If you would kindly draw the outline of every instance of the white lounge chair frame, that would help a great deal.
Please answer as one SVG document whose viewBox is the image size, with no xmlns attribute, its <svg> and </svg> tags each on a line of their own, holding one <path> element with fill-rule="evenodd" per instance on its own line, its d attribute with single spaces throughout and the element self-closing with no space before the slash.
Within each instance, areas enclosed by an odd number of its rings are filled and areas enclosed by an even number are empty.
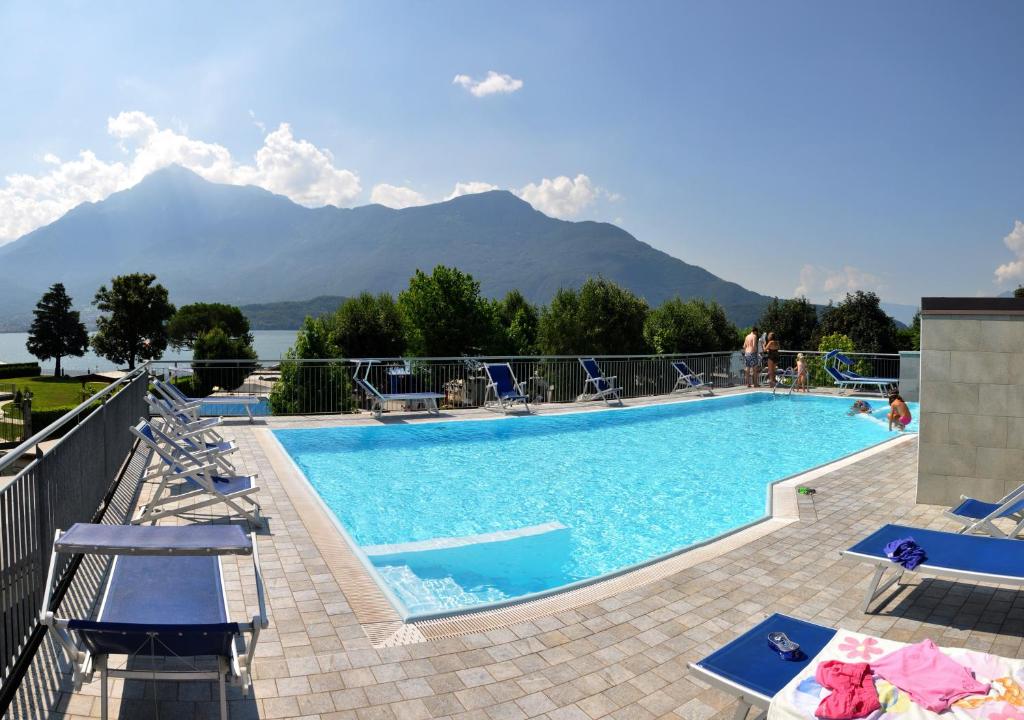
<svg viewBox="0 0 1024 720">
<path fill-rule="evenodd" d="M 714 395 L 712 384 L 704 380 L 704 373 L 694 373 L 691 371 L 685 374 L 682 369 L 677 366 L 675 362 L 683 362 L 686 368 L 690 367 L 683 361 L 672 361 L 671 365 L 678 375 L 676 383 L 671 392 L 687 393 L 695 390 L 710 395 Z"/>
<path fill-rule="evenodd" d="M 210 396 L 202 398 L 193 398 L 186 396 L 172 383 L 167 383 L 158 379 L 154 379 L 154 386 L 161 395 L 179 408 L 189 408 L 198 420 L 202 406 L 232 405 L 241 405 L 251 424 L 255 418 L 251 409 L 261 402 L 262 398 L 251 395 L 232 395 Z"/>
<path fill-rule="evenodd" d="M 195 511 L 222 504 L 234 512 L 231 517 L 237 516 L 246 520 L 254 527 L 260 528 L 264 526 L 260 505 L 253 497 L 260 489 L 256 482 L 257 474 L 249 475 L 250 487 L 226 494 L 217 489 L 214 477 L 223 475 L 215 464 L 208 463 L 142 418 L 138 424 L 130 428 L 131 432 L 150 450 L 158 456 L 159 462 L 147 469 L 144 479 L 158 481 L 157 487 L 148 503 L 140 506 L 138 516 L 131 520 L 131 524 L 153 523 L 162 518 L 172 516 L 182 516 Z M 171 482 L 188 479 L 200 487 L 184 493 L 171 494 Z M 147 425 L 152 434 L 152 439 L 143 430 Z"/>
<path fill-rule="evenodd" d="M 610 405 L 613 400 L 619 404 L 623 404 L 620 395 L 622 388 L 616 386 L 617 376 L 604 376 L 595 358 L 578 358 L 587 376 L 585 381 L 584 390 L 579 400 L 603 400 Z M 593 363 L 599 374 L 595 377 L 587 366 L 588 361 Z M 593 392 L 588 392 L 588 388 L 592 388 Z M 602 383 L 606 386 L 601 388 Z"/>
<path fill-rule="evenodd" d="M 360 372 L 364 364 L 363 362 L 357 362 L 353 377 L 354 382 L 363 390 L 366 396 L 371 403 L 371 411 L 376 419 L 381 418 L 386 402 L 401 402 L 405 403 L 422 402 L 428 414 L 440 415 L 438 401 L 444 398 L 443 394 L 427 392 L 407 393 L 381 393 L 369 379 L 369 373 L 373 362 L 366 362 L 362 378 Z"/>
<path fill-rule="evenodd" d="M 1008 515 L 1004 515 L 1012 506 L 1024 500 L 1024 484 L 997 501 L 998 505 L 995 510 L 983 518 L 970 518 L 953 513 L 951 508 L 943 511 L 944 516 L 961 524 L 960 528 L 955 531 L 959 534 L 969 534 L 978 533 L 1001 538 L 1014 538 L 1024 530 L 1024 511 L 1019 511 Z M 1008 534 L 996 525 L 994 521 L 1000 518 L 1017 521 L 1015 527 Z M 960 495 L 961 501 L 975 499 L 965 495 Z"/>
<path fill-rule="evenodd" d="M 198 421 L 186 422 L 184 418 L 188 417 L 169 408 L 166 401 L 146 393 L 146 401 L 151 413 L 162 420 L 161 430 L 166 434 L 178 440 L 198 458 L 208 459 L 222 469 L 225 474 L 233 474 L 238 472 L 227 456 L 236 452 L 239 448 L 235 442 L 226 440 L 213 429 L 221 422 L 216 418 L 205 418 Z"/>
<path fill-rule="evenodd" d="M 492 403 L 489 399 L 492 394 L 495 402 L 505 415 L 512 411 L 516 403 L 522 403 L 527 413 L 531 413 L 528 396 L 525 391 L 525 381 L 521 382 L 517 380 L 510 363 L 484 363 L 484 368 L 488 378 L 488 383 L 485 389 L 484 402 L 485 407 Z M 491 379 L 488 368 L 502 366 L 507 367 L 514 389 L 521 397 L 511 398 L 504 398 L 499 394 L 496 382 Z"/>
</svg>

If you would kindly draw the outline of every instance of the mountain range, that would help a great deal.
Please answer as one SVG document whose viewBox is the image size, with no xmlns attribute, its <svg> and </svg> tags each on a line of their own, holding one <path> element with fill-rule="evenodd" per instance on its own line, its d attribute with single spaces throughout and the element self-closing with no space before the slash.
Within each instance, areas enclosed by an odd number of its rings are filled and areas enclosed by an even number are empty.
<svg viewBox="0 0 1024 720">
<path fill-rule="evenodd" d="M 0 319 L 27 324 L 33 305 L 51 283 L 63 282 L 79 307 L 86 307 L 98 287 L 117 274 L 142 271 L 155 273 L 178 304 L 200 300 L 239 304 L 305 300 L 316 295 L 350 296 L 363 290 L 399 292 L 416 269 L 430 270 L 438 264 L 454 265 L 478 278 L 484 294 L 497 297 L 516 287 L 533 302 L 546 303 L 560 287 L 577 287 L 589 277 L 601 275 L 636 291 L 654 306 L 673 296 L 713 298 L 722 304 L 734 323 L 751 324 L 769 299 L 651 247 L 615 225 L 591 221 L 571 222 L 550 218 L 513 194 L 502 190 L 463 196 L 444 202 L 398 210 L 375 204 L 346 210 L 330 206 L 311 209 L 257 187 L 214 184 L 183 168 L 174 165 L 152 173 L 135 186 L 98 202 L 81 204 L 52 223 L 0 247 L 4 282 L 0 284 Z"/>
</svg>

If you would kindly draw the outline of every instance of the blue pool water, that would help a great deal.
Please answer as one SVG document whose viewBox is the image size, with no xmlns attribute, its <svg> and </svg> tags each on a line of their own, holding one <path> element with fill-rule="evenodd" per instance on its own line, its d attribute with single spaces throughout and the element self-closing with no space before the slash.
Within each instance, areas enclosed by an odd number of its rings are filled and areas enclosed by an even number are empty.
<svg viewBox="0 0 1024 720">
<path fill-rule="evenodd" d="M 766 516 L 768 484 L 892 438 L 885 421 L 886 403 L 876 401 L 877 415 L 846 416 L 850 399 L 786 396 L 761 393 L 621 410 L 489 420 L 360 427 L 276 430 L 276 437 L 375 568 L 380 579 L 410 616 L 441 613 L 519 597 L 603 575 L 704 541 Z"/>
</svg>

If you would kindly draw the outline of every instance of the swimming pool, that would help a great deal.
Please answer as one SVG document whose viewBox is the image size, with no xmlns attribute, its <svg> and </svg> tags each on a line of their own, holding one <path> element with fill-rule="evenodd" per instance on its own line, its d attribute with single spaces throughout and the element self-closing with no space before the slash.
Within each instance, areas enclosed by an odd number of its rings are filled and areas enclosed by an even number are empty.
<svg viewBox="0 0 1024 720">
<path fill-rule="evenodd" d="M 885 402 L 874 402 L 878 415 L 846 416 L 851 399 L 751 393 L 705 400 L 604 411 L 486 420 L 378 426 L 275 430 L 276 437 L 357 546 L 404 617 L 442 614 L 509 600 L 598 577 L 675 552 L 765 517 L 767 488 L 773 482 L 835 460 L 893 437 L 885 425 Z"/>
<path fill-rule="evenodd" d="M 200 407 L 201 416 L 248 417 L 247 409 L 256 417 L 270 416 L 271 412 L 268 398 L 261 398 L 259 402 L 248 406 L 244 404 L 230 401 L 230 396 L 225 396 L 225 402 L 215 403 L 211 402 L 205 403 Z"/>
</svg>

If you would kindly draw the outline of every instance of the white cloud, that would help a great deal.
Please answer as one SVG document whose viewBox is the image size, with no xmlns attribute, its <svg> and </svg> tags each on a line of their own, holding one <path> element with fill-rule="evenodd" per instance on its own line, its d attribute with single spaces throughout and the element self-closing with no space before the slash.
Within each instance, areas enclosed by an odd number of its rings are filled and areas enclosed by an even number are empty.
<svg viewBox="0 0 1024 720">
<path fill-rule="evenodd" d="M 837 299 L 841 295 L 859 290 L 879 292 L 883 287 L 882 279 L 878 276 L 848 265 L 838 270 L 806 264 L 801 267 L 799 284 L 794 291 L 795 296 L 804 296 L 814 301 L 825 301 L 829 299 Z"/>
<path fill-rule="evenodd" d="M 496 185 L 480 181 L 470 181 L 468 182 L 457 182 L 452 192 L 444 198 L 447 201 L 465 195 L 481 193 L 501 189 Z"/>
<path fill-rule="evenodd" d="M 579 174 L 574 178 L 560 176 L 553 179 L 543 178 L 539 184 L 529 183 L 516 193 L 536 209 L 550 216 L 565 219 L 576 217 L 585 208 L 593 203 L 604 191 L 594 186 L 589 178 L 583 174 Z"/>
<path fill-rule="evenodd" d="M 1000 265 L 995 271 L 995 278 L 997 283 L 1002 284 L 1012 280 L 1024 278 L 1024 222 L 1016 220 L 1012 231 L 1003 238 L 1003 242 L 1012 253 L 1016 256 L 1015 260 Z"/>
<path fill-rule="evenodd" d="M 354 172 L 336 167 L 331 153 L 293 135 L 289 124 L 284 123 L 265 137 L 251 164 L 237 162 L 224 146 L 191 138 L 184 133 L 160 127 L 154 119 L 142 112 L 131 111 L 109 118 L 107 129 L 127 157 L 122 161 L 105 162 L 90 150 L 82 150 L 76 160 L 63 161 L 48 152 L 43 159 L 50 169 L 40 175 L 18 174 L 6 176 L 0 190 L 0 242 L 13 239 L 54 220 L 81 202 L 102 200 L 113 192 L 133 186 L 149 173 L 172 164 L 179 164 L 214 182 L 234 184 L 252 184 L 286 196 L 303 205 L 314 207 L 326 205 L 348 206 L 360 195 L 361 189 L 359 178 Z"/>
<path fill-rule="evenodd" d="M 374 186 L 370 198 L 372 203 L 377 203 L 392 208 L 398 209 L 415 206 L 425 205 L 429 202 L 422 194 L 408 187 L 402 187 L 383 183 Z"/>
<path fill-rule="evenodd" d="M 459 74 L 454 77 L 453 83 L 464 88 L 476 97 L 483 97 L 494 94 L 509 94 L 520 90 L 524 84 L 521 79 L 516 79 L 507 74 L 501 74 L 491 70 L 484 79 L 478 81 L 465 74 Z"/>
</svg>

